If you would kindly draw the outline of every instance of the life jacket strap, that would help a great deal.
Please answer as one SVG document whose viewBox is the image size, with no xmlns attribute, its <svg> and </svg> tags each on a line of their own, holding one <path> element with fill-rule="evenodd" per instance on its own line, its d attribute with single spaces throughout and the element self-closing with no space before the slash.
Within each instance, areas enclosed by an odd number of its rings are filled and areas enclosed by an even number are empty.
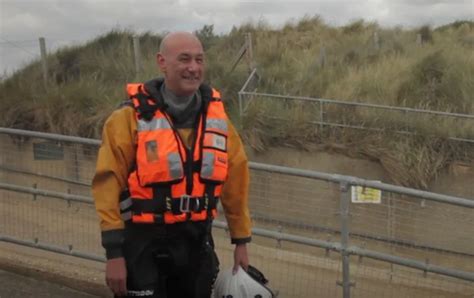
<svg viewBox="0 0 474 298">
<path fill-rule="evenodd" d="M 217 209 L 217 202 L 218 198 L 215 197 L 215 191 L 216 185 L 212 184 L 207 184 L 205 188 L 205 198 L 207 202 L 206 206 L 207 208 L 207 216 L 209 220 L 212 219 L 212 211 Z"/>
<path fill-rule="evenodd" d="M 155 224 L 165 224 L 165 219 L 164 214 L 168 211 L 177 216 L 184 214 L 182 213 L 188 214 L 187 218 L 190 219 L 192 213 L 200 213 L 205 210 L 207 211 L 207 217 L 211 218 L 216 207 L 218 198 L 207 194 L 203 197 L 193 197 L 185 195 L 179 198 L 172 198 L 163 194 L 162 199 L 139 199 L 130 197 L 128 192 L 129 191 L 122 192 L 120 206 L 122 218 L 125 221 L 131 221 L 133 215 L 148 214 L 153 214 Z"/>
</svg>

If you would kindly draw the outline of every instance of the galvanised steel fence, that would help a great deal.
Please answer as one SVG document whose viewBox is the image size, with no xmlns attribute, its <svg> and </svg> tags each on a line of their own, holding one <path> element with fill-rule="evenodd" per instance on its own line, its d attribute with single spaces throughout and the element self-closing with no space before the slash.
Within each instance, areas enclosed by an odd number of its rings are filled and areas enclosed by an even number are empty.
<svg viewBox="0 0 474 298">
<path fill-rule="evenodd" d="M 472 297 L 474 293 L 474 200 L 423 191 L 352 177 L 257 163 L 251 163 L 250 206 L 254 225 L 252 242 L 249 246 L 251 263 L 261 269 L 270 280 L 270 286 L 279 293 L 279 297 Z M 99 140 L 0 128 L 0 240 L 29 246 L 98 261 L 104 261 L 97 218 L 90 194 L 90 184 L 94 171 Z M 232 251 L 224 219 L 220 217 L 214 223 L 214 233 L 222 269 L 232 265 Z M 357 203 L 351 196 L 353 186 L 363 186 L 362 191 L 381 190 L 380 203 Z"/>
<path fill-rule="evenodd" d="M 321 98 L 264 93 L 255 91 L 260 78 L 255 67 L 238 93 L 239 113 L 242 118 L 250 109 L 269 112 L 260 113 L 259 117 L 265 117 L 268 122 L 273 120 L 277 123 L 285 123 L 289 121 L 308 121 L 322 136 L 329 129 L 348 129 L 363 130 L 373 132 L 388 132 L 406 135 L 431 135 L 440 136 L 455 141 L 474 143 L 474 115 L 395 106 Z M 286 111 L 288 115 L 278 117 L 274 111 Z M 297 119 L 292 119 L 291 111 L 297 110 Z"/>
</svg>

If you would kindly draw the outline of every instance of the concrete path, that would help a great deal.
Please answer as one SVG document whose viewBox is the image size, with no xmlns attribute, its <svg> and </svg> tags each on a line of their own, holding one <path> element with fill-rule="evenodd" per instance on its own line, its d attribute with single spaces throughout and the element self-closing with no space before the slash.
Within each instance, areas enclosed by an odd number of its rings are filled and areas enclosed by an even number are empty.
<svg viewBox="0 0 474 298">
<path fill-rule="evenodd" d="M 0 298 L 31 297 L 58 297 L 83 298 L 98 297 L 68 288 L 61 285 L 20 275 L 2 270 L 0 270 Z"/>
</svg>

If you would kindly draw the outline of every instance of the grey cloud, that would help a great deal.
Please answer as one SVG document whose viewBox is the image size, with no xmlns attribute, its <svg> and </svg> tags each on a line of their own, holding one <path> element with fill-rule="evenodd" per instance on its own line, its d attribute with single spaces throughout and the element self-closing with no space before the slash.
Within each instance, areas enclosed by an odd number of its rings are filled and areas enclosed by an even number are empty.
<svg viewBox="0 0 474 298">
<path fill-rule="evenodd" d="M 394 1 L 394 3 L 409 4 L 407 5 L 414 6 L 430 6 L 439 4 L 458 5 L 472 5 L 473 2 L 470 0 L 402 0 L 398 1 Z"/>
<path fill-rule="evenodd" d="M 297 20 L 306 15 L 320 15 L 327 24 L 342 25 L 360 18 L 370 21 L 376 21 L 382 25 L 392 26 L 396 25 L 413 26 L 424 24 L 438 25 L 460 19 L 473 19 L 473 0 L 321 0 L 317 1 L 303 0 L 257 0 L 253 1 L 233 0 L 202 0 L 198 1 L 186 0 L 47 0 L 40 1 L 26 0 L 0 0 L 0 42 L 0 74 L 6 68 L 17 66 L 19 62 L 30 59 L 34 56 L 12 46 L 7 46 L 3 39 L 16 41 L 35 40 L 42 35 L 47 38 L 49 48 L 53 49 L 58 46 L 91 39 L 114 28 L 123 28 L 135 30 L 139 32 L 146 31 L 158 32 L 178 30 L 192 31 L 200 28 L 206 24 L 213 24 L 216 32 L 223 33 L 244 22 L 262 20 L 277 28 L 291 20 Z M 21 44 L 27 50 L 35 54 L 39 53 L 37 43 Z"/>
</svg>

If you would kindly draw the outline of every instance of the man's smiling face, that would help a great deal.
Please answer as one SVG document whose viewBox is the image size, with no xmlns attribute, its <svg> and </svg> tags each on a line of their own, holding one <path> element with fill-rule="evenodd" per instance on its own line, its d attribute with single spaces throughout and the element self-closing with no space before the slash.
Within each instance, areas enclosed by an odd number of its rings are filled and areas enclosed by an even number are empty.
<svg viewBox="0 0 474 298">
<path fill-rule="evenodd" d="M 203 48 L 199 40 L 193 35 L 189 33 L 177 33 L 166 37 L 165 38 L 163 46 L 157 56 L 158 65 L 164 74 L 165 78 L 165 83 L 168 89 L 179 96 L 188 96 L 195 93 L 203 81 L 204 77 L 204 70 L 205 64 Z"/>
</svg>

